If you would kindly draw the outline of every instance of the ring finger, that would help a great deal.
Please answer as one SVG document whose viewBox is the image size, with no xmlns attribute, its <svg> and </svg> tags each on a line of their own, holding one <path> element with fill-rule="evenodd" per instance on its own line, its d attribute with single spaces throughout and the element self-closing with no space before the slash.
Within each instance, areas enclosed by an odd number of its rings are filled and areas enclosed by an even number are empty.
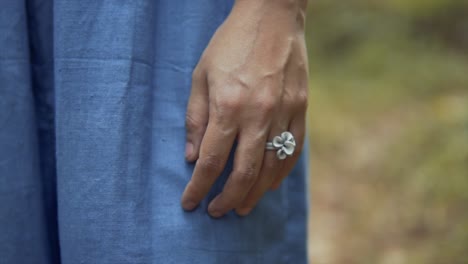
<svg viewBox="0 0 468 264">
<path fill-rule="evenodd" d="M 284 165 L 284 160 L 279 159 L 277 155 L 277 150 L 269 150 L 265 149 L 266 153 L 265 153 L 260 173 L 258 178 L 254 185 L 240 206 L 236 209 L 236 213 L 243 216 L 248 215 L 265 193 L 270 187 L 275 178 L 277 178 Z M 289 117 L 283 116 L 272 128 L 268 137 L 268 141 L 271 142 L 275 136 L 279 136 L 282 132 L 287 131 L 288 126 L 289 122 Z"/>
<path fill-rule="evenodd" d="M 306 113 L 301 113 L 293 118 L 290 124 L 290 132 L 294 135 L 296 143 L 296 147 L 292 156 L 287 158 L 280 171 L 277 175 L 272 184 L 271 189 L 277 189 L 280 185 L 283 180 L 287 177 L 293 168 L 299 158 L 303 148 L 305 135 L 306 131 L 306 123 L 305 121 Z"/>
</svg>

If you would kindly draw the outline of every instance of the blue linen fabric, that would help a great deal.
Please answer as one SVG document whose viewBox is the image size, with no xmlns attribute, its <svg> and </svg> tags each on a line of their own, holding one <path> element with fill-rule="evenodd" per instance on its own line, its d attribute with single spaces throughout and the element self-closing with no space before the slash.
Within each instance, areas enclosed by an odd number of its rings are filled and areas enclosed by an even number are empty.
<svg viewBox="0 0 468 264">
<path fill-rule="evenodd" d="M 221 191 L 232 166 L 232 157 L 223 173 L 199 208 L 192 212 L 184 212 L 180 206 L 180 196 L 193 171 L 193 165 L 184 160 L 185 133 L 184 120 L 191 83 L 191 73 L 213 33 L 230 12 L 232 1 L 206 0 L 158 1 L 154 0 L 0 0 L 0 263 L 101 263 L 270 263 L 306 263 L 306 176 L 307 156 L 303 155 L 294 170 L 279 190 L 267 193 L 255 210 L 248 217 L 239 217 L 233 212 L 218 220 L 210 218 L 206 212 L 208 201 Z"/>
</svg>

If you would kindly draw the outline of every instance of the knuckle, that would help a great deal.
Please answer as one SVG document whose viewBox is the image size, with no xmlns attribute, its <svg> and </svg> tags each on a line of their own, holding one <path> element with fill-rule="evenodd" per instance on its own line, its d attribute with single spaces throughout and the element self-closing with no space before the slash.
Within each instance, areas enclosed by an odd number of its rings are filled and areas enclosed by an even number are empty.
<svg viewBox="0 0 468 264">
<path fill-rule="evenodd" d="M 242 104 L 241 100 L 237 99 L 239 98 L 232 97 L 232 98 L 227 97 L 222 99 L 217 100 L 217 104 L 218 108 L 221 112 L 226 113 L 224 112 L 231 113 L 237 111 L 241 108 Z"/>
<path fill-rule="evenodd" d="M 299 93 L 292 95 L 290 95 L 283 99 L 283 104 L 289 109 L 296 111 L 306 111 L 308 106 L 308 97 L 307 92 L 299 92 Z"/>
<path fill-rule="evenodd" d="M 281 162 L 278 162 L 278 160 L 272 157 L 273 158 L 266 158 L 264 161 L 263 167 L 268 171 L 277 171 L 280 167 Z"/>
<path fill-rule="evenodd" d="M 302 93 L 298 93 L 295 100 L 295 104 L 296 104 L 298 109 L 301 110 L 306 110 L 308 106 L 308 96 L 306 92 L 300 92 Z"/>
<path fill-rule="evenodd" d="M 202 123 L 195 118 L 192 114 L 188 113 L 186 115 L 185 121 L 186 127 L 188 131 L 197 131 L 201 129 L 203 125 Z"/>
<path fill-rule="evenodd" d="M 222 160 L 219 156 L 213 155 L 208 155 L 199 159 L 199 165 L 204 171 L 209 170 L 218 172 L 223 170 L 223 164 Z"/>
<path fill-rule="evenodd" d="M 254 183 L 256 179 L 256 170 L 254 165 L 250 165 L 246 167 L 238 170 L 238 171 L 235 172 L 235 178 L 237 182 L 241 185 L 246 186 L 248 186 Z"/>
<path fill-rule="evenodd" d="M 272 96 L 267 96 L 269 97 L 264 97 L 257 101 L 256 104 L 261 112 L 265 114 L 269 114 L 272 113 L 277 106 L 277 100 L 276 98 Z"/>
</svg>

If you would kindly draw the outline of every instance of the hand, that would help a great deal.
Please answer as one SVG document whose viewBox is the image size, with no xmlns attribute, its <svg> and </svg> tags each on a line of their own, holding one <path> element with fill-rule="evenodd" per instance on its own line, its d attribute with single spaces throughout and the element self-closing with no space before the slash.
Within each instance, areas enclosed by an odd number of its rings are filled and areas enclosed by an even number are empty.
<svg viewBox="0 0 468 264">
<path fill-rule="evenodd" d="M 281 182 L 292 169 L 300 154 L 304 139 L 308 89 L 307 85 L 308 77 L 307 57 L 304 36 L 304 1 L 285 0 L 245 1 L 238 0 L 229 16 L 214 35 L 193 72 L 192 87 L 186 118 L 187 135 L 186 158 L 190 161 L 197 160 L 193 175 L 182 196 L 182 207 L 186 210 L 193 210 L 207 194 L 215 181 L 223 171 L 233 144 L 237 138 L 238 143 L 234 158 L 234 167 L 221 193 L 211 201 L 207 210 L 212 217 L 220 217 L 234 208 L 239 215 L 247 215 L 270 188 L 278 188 Z M 276 155 L 276 151 L 265 151 L 265 144 L 284 131 L 290 131 L 294 136 L 297 144 L 293 156 L 280 161 Z"/>
</svg>

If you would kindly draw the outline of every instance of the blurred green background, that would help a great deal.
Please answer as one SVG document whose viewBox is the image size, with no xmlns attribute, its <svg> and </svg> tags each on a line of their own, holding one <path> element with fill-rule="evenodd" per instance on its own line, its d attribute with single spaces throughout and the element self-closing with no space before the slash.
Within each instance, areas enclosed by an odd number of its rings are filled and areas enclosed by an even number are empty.
<svg viewBox="0 0 468 264">
<path fill-rule="evenodd" d="M 398 264 L 402 263 L 447 264 L 468 263 L 468 0 L 314 0 L 309 2 L 307 27 L 310 67 L 310 98 L 309 129 L 311 145 L 311 215 L 309 229 L 309 248 L 311 262 L 315 264 Z"/>
</svg>

